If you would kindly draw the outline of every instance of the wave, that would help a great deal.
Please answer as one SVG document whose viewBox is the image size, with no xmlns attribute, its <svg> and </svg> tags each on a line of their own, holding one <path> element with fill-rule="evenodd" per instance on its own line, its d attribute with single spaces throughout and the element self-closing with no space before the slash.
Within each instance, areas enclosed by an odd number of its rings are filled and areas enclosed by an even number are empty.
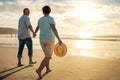
<svg viewBox="0 0 120 80">
<path fill-rule="evenodd" d="M 92 40 L 105 41 L 120 41 L 120 35 L 98 35 L 87 38 L 82 38 L 76 35 L 72 35 L 68 34 L 70 35 L 63 34 L 59 36 L 63 39 L 76 40 Z M 16 37 L 12 37 L 8 34 L 3 34 L 1 35 L 0 33 L 0 37 L 3 38 L 18 38 Z M 38 35 L 36 38 L 37 39 L 39 39 Z"/>
<path fill-rule="evenodd" d="M 93 36 L 89 38 L 81 38 L 77 36 L 75 36 L 69 37 L 71 36 L 66 37 L 62 37 L 60 38 L 65 39 L 78 40 L 93 40 L 106 41 L 120 41 L 120 35 L 116 35 L 112 36 L 113 35 L 106 35 L 108 36 L 104 35 L 106 36 Z"/>
</svg>

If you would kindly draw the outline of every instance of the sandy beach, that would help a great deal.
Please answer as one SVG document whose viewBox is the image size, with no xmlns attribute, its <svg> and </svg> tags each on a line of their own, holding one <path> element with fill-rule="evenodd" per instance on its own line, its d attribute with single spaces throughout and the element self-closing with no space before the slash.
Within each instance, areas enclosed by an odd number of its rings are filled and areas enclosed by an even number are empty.
<svg viewBox="0 0 120 80">
<path fill-rule="evenodd" d="M 44 74 L 45 71 L 43 69 L 42 75 L 43 73 L 43 79 L 41 80 L 120 80 L 120 60 L 118 59 L 104 59 L 92 57 L 81 56 L 77 56 L 68 54 L 66 56 L 62 57 L 56 57 L 54 54 L 51 61 L 51 65 L 50 66 L 52 70 L 53 71 L 47 74 Z M 17 51 L 18 49 L 14 47 L 0 47 L 0 80 L 38 80 L 38 76 L 35 71 L 38 67 L 40 63 L 44 56 L 41 50 L 37 49 L 34 49 L 34 55 L 33 60 L 38 62 L 34 65 L 33 66 L 29 66 L 28 63 L 27 49 L 24 49 L 24 54 L 22 59 L 22 63 L 25 64 L 25 65 L 21 67 L 17 67 Z"/>
</svg>

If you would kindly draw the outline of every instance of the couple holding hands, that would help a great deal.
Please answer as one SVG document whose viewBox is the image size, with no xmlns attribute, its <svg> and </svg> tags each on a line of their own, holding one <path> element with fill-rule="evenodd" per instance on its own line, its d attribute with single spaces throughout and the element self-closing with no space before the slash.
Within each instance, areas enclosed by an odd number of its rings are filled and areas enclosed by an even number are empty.
<svg viewBox="0 0 120 80">
<path fill-rule="evenodd" d="M 33 64 L 37 63 L 32 61 L 33 52 L 33 48 L 32 41 L 29 30 L 33 33 L 33 38 L 35 37 L 37 32 L 40 30 L 39 39 L 40 37 L 40 44 L 45 55 L 45 57 L 40 64 L 41 65 L 37 68 L 39 69 L 36 69 L 36 72 L 41 80 L 42 76 L 41 75 L 41 72 L 45 66 L 46 68 L 46 73 L 50 72 L 51 70 L 49 66 L 50 60 L 52 56 L 54 48 L 55 42 L 55 35 L 56 37 L 57 38 L 59 43 L 61 44 L 62 42 L 60 38 L 59 37 L 57 30 L 55 26 L 55 22 L 53 17 L 49 16 L 49 15 L 51 11 L 50 7 L 48 6 L 44 6 L 42 9 L 43 14 L 43 18 L 42 16 L 38 21 L 37 28 L 36 26 L 35 32 L 33 29 L 29 18 L 30 10 L 27 8 L 26 7 L 23 11 L 23 15 L 20 17 L 18 25 L 18 38 L 19 42 L 18 55 L 17 54 L 18 60 L 18 67 L 23 66 L 23 64 L 21 62 L 22 55 L 25 43 L 28 49 L 29 63 L 30 65 Z"/>
</svg>

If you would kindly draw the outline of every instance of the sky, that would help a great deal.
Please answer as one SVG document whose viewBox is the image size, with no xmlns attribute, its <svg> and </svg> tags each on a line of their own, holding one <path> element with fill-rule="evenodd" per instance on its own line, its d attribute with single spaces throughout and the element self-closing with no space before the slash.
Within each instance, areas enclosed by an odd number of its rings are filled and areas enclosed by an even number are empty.
<svg viewBox="0 0 120 80">
<path fill-rule="evenodd" d="M 52 11 L 50 15 L 50 16 L 54 17 L 58 31 L 61 34 L 68 34 L 82 36 L 88 36 L 105 34 L 114 35 L 119 35 L 120 33 L 120 9 L 119 4 L 120 6 L 120 0 L 0 0 L 0 27 L 6 27 L 18 29 L 18 22 L 19 18 L 24 14 L 22 12 L 25 7 L 29 8 L 31 12 L 29 18 L 30 16 L 31 23 L 34 29 L 37 25 L 37 22 L 39 18 L 43 16 L 42 11 L 42 7 L 46 5 L 48 5 L 50 6 Z"/>
</svg>

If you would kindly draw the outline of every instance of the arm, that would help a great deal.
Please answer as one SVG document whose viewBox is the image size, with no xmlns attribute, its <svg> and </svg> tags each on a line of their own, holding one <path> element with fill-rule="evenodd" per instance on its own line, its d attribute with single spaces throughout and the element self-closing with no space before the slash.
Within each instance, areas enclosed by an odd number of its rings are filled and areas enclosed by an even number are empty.
<svg viewBox="0 0 120 80">
<path fill-rule="evenodd" d="M 55 24 L 50 24 L 51 28 L 58 40 L 60 44 L 62 43 L 61 39 L 59 37 L 57 30 L 55 26 Z"/>
<path fill-rule="evenodd" d="M 35 30 L 35 34 L 38 32 L 39 28 L 39 26 L 37 26 Z"/>
<path fill-rule="evenodd" d="M 39 29 L 39 26 L 37 26 L 35 30 L 35 33 L 37 33 Z"/>
<path fill-rule="evenodd" d="M 28 29 L 30 29 L 31 32 L 34 33 L 33 29 L 31 25 L 30 26 L 29 24 Z"/>
<path fill-rule="evenodd" d="M 33 34 L 33 39 L 36 35 L 36 34 L 33 30 L 32 26 L 30 25 L 29 24 L 28 29 L 30 29 L 30 30 Z"/>
</svg>

